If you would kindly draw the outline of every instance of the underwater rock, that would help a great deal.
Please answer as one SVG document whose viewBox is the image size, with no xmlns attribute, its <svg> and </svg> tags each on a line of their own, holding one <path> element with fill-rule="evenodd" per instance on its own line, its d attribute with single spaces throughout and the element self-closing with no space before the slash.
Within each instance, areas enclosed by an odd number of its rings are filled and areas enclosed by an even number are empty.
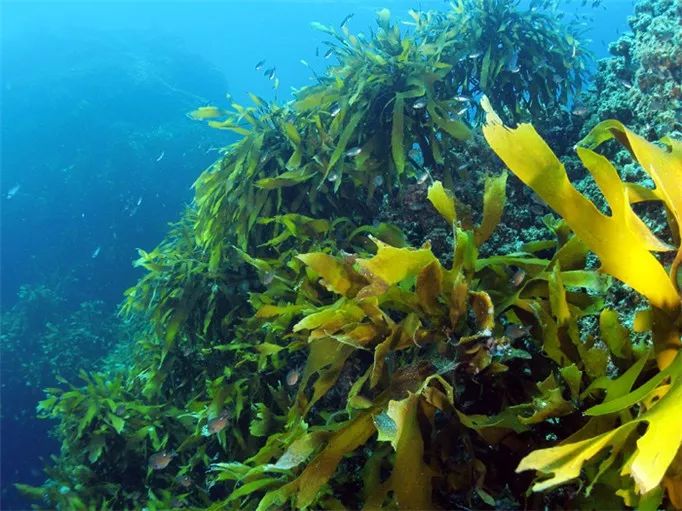
<svg viewBox="0 0 682 511">
<path fill-rule="evenodd" d="M 674 136 L 682 134 L 682 31 L 680 27 L 682 16 L 682 4 L 676 0 L 641 0 L 635 6 L 635 14 L 628 19 L 632 32 L 623 35 L 608 47 L 613 56 L 600 61 L 596 78 L 597 93 L 591 99 L 593 115 L 585 124 L 585 130 L 599 119 L 617 118 L 648 138 L 657 138 L 668 135 Z"/>
</svg>

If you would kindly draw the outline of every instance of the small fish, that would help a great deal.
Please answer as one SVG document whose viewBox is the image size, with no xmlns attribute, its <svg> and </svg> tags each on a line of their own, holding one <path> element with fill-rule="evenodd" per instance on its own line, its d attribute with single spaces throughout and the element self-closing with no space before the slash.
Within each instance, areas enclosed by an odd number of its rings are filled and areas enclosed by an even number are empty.
<svg viewBox="0 0 682 511">
<path fill-rule="evenodd" d="M 624 80 L 620 80 L 620 83 L 627 89 L 631 89 L 632 87 L 632 83 L 628 82 L 629 81 L 622 79 Z"/>
<path fill-rule="evenodd" d="M 426 99 L 425 98 L 421 98 L 419 99 L 413 103 L 412 108 L 416 110 L 422 109 L 426 107 L 427 103 Z"/>
<path fill-rule="evenodd" d="M 223 410 L 219 415 L 209 420 L 202 430 L 202 436 L 208 436 L 219 433 L 224 430 L 227 425 L 229 421 L 230 415 L 227 410 Z"/>
<path fill-rule="evenodd" d="M 504 334 L 508 339 L 512 340 L 512 341 L 528 335 L 530 334 L 531 326 L 524 326 L 516 324 L 509 324 L 505 329 Z"/>
<path fill-rule="evenodd" d="M 255 65 L 255 69 L 256 71 L 260 71 L 263 68 L 266 61 L 265 60 L 261 60 Z"/>
<path fill-rule="evenodd" d="M 540 216 L 544 214 L 545 212 L 542 206 L 538 205 L 531 205 L 530 207 L 530 211 L 535 215 Z"/>
<path fill-rule="evenodd" d="M 506 65 L 506 69 L 512 73 L 518 73 L 520 70 L 518 63 L 519 54 L 518 51 L 514 51 L 510 59 L 507 63 Z"/>
<path fill-rule="evenodd" d="M 340 106 L 336 106 L 330 113 L 331 118 L 332 117 L 335 117 L 340 113 L 341 109 L 341 107 Z"/>
<path fill-rule="evenodd" d="M 277 77 L 275 77 L 273 84 L 273 88 L 276 89 L 278 89 L 280 84 L 279 78 Z"/>
<path fill-rule="evenodd" d="M 541 206 L 545 206 L 546 204 L 544 200 L 537 194 L 531 192 L 530 196 L 530 200 L 537 205 Z"/>
<path fill-rule="evenodd" d="M 93 259 L 97 258 L 101 250 L 101 247 L 99 246 L 97 246 L 95 250 L 92 253 L 91 258 Z"/>
<path fill-rule="evenodd" d="M 422 174 L 421 174 L 417 180 L 417 184 L 421 185 L 422 184 L 426 182 L 430 177 L 430 174 L 426 171 Z"/>
<path fill-rule="evenodd" d="M 587 107 L 583 106 L 578 106 L 574 107 L 571 113 L 576 116 L 579 117 L 583 117 L 587 115 L 588 111 Z"/>
<path fill-rule="evenodd" d="M 362 147 L 353 147 L 345 152 L 344 155 L 347 157 L 355 157 L 359 155 L 362 151 Z"/>
<path fill-rule="evenodd" d="M 187 114 L 190 119 L 197 120 L 204 120 L 219 117 L 223 115 L 223 111 L 219 108 L 214 106 L 205 106 L 197 109 Z"/>
<path fill-rule="evenodd" d="M 184 474 L 185 475 L 179 475 L 176 479 L 176 483 L 181 487 L 185 489 L 187 489 L 191 487 L 193 483 L 193 482 L 192 478 L 188 475 Z"/>
<path fill-rule="evenodd" d="M 142 196 L 139 196 L 136 202 L 136 206 L 140 206 L 142 202 Z"/>
<path fill-rule="evenodd" d="M 276 68 L 274 67 L 269 69 L 264 72 L 264 76 L 271 80 L 275 77 L 276 72 Z"/>
<path fill-rule="evenodd" d="M 330 48 L 326 53 L 325 51 L 324 58 L 327 59 L 334 53 L 334 48 Z"/>
<path fill-rule="evenodd" d="M 162 160 L 165 155 L 165 151 L 162 151 L 160 155 L 156 158 L 156 162 L 158 162 Z"/>
<path fill-rule="evenodd" d="M 125 413 L 126 409 L 124 405 L 118 405 L 114 412 L 116 416 L 123 416 Z"/>
<path fill-rule="evenodd" d="M 14 186 L 9 190 L 8 191 L 6 197 L 9 200 L 13 198 L 17 193 L 20 189 L 22 187 L 18 184 Z"/>
<path fill-rule="evenodd" d="M 291 369 L 287 374 L 285 379 L 286 383 L 289 387 L 291 387 L 295 386 L 298 382 L 300 378 L 300 373 L 299 369 Z"/>
<path fill-rule="evenodd" d="M 339 26 L 342 27 L 354 16 L 354 13 L 351 13 L 344 17 Z"/>
<path fill-rule="evenodd" d="M 476 52 L 469 54 L 468 58 L 471 59 L 476 59 L 482 56 L 483 54 L 483 52 L 479 51 L 477 52 Z"/>
<path fill-rule="evenodd" d="M 526 276 L 526 272 L 523 269 L 519 268 L 512 276 L 510 280 L 511 284 L 515 287 L 519 287 L 523 282 Z"/>
<path fill-rule="evenodd" d="M 267 286 L 271 284 L 274 280 L 275 274 L 274 272 L 266 272 L 262 277 L 261 281 L 263 285 Z"/>
<path fill-rule="evenodd" d="M 174 457 L 178 455 L 173 451 L 164 450 L 153 454 L 149 457 L 148 464 L 149 467 L 154 470 L 162 470 L 166 468 Z"/>
<path fill-rule="evenodd" d="M 456 101 L 461 102 L 470 102 L 471 100 L 471 98 L 463 95 L 459 95 L 452 98 Z"/>
<path fill-rule="evenodd" d="M 463 108 L 456 113 L 458 114 L 456 115 L 461 116 L 468 112 L 468 107 L 465 107 Z"/>
<path fill-rule="evenodd" d="M 300 59 L 300 63 L 306 67 L 310 67 L 310 65 L 306 60 L 302 59 Z"/>
</svg>

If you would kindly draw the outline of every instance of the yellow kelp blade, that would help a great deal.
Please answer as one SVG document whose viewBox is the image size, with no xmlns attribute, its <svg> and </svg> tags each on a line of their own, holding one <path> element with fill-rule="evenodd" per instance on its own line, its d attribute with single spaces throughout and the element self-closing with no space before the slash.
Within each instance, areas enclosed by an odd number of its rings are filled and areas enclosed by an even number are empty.
<svg viewBox="0 0 682 511">
<path fill-rule="evenodd" d="M 365 443 L 376 432 L 370 411 L 368 411 L 347 422 L 332 435 L 324 448 L 306 467 L 296 479 L 278 489 L 266 494 L 259 504 L 258 510 L 267 510 L 280 507 L 292 496 L 296 496 L 296 507 L 300 509 L 310 506 L 324 484 L 326 484 L 335 471 L 343 457 Z"/>
<path fill-rule="evenodd" d="M 452 226 L 457 219 L 454 199 L 451 193 L 447 190 L 444 187 L 440 181 L 436 181 L 428 188 L 427 197 L 436 209 L 447 222 Z"/>
<path fill-rule="evenodd" d="M 506 189 L 507 173 L 504 172 L 497 176 L 489 176 L 486 178 L 484 195 L 483 216 L 481 223 L 475 230 L 475 238 L 476 246 L 480 247 L 491 235 L 501 220 L 506 200 Z"/>
<path fill-rule="evenodd" d="M 651 177 L 656 187 L 655 193 L 666 205 L 676 222 L 678 230 L 678 239 L 682 238 L 682 142 L 665 137 L 660 141 L 667 146 L 666 150 L 648 141 L 629 130 L 621 122 L 610 120 L 599 124 L 578 144 L 592 149 L 605 141 L 615 137 L 627 148 Z M 681 244 L 671 270 L 671 278 L 676 285 L 678 268 L 682 263 L 682 246 Z"/>
<path fill-rule="evenodd" d="M 327 254 L 319 252 L 314 253 L 300 254 L 296 257 L 318 274 L 321 278 L 323 284 L 329 291 L 346 296 L 348 292 L 354 285 L 359 286 L 362 282 L 358 283 L 359 278 L 348 264 L 346 264 Z"/>
<path fill-rule="evenodd" d="M 388 415 L 396 425 L 395 437 L 392 442 L 396 451 L 395 463 L 391 477 L 391 483 L 399 509 L 431 509 L 431 469 L 423 462 L 424 445 L 417 417 L 419 394 L 410 394 L 406 399 L 399 401 L 390 401 L 388 407 Z"/>
<path fill-rule="evenodd" d="M 667 311 L 675 311 L 679 306 L 680 300 L 676 290 L 661 264 L 649 251 L 650 239 L 643 239 L 640 227 L 633 219 L 634 215 L 627 199 L 625 184 L 620 181 L 604 180 L 602 185 L 607 187 L 606 197 L 623 197 L 611 205 L 612 216 L 603 215 L 591 202 L 573 187 L 569 180 L 564 167 L 544 141 L 530 124 L 521 124 L 515 129 L 506 128 L 493 112 L 489 109 L 483 133 L 490 146 L 504 162 L 520 179 L 534 190 L 545 202 L 562 216 L 573 230 L 601 260 L 603 270 L 621 280 L 647 297 L 653 305 Z M 587 165 L 595 164 L 596 154 L 584 148 L 580 153 Z"/>
<path fill-rule="evenodd" d="M 410 248 L 397 248 L 382 242 L 371 236 L 372 241 L 377 245 L 378 249 L 376 255 L 369 259 L 358 259 L 357 261 L 360 267 L 389 285 L 395 284 L 409 277 L 415 276 L 427 265 L 436 260 L 435 257 L 429 248 L 414 249 Z"/>
<path fill-rule="evenodd" d="M 625 423 L 619 427 L 595 437 L 532 452 L 520 462 L 517 471 L 534 470 L 551 476 L 536 483 L 533 487 L 533 491 L 541 491 L 561 484 L 578 477 L 584 464 L 589 462 L 606 448 L 621 449 L 628 436 L 636 432 L 638 425 L 643 422 L 648 423 L 648 427 L 636 444 L 636 448 L 622 474 L 629 475 L 633 478 L 638 493 L 645 494 L 658 486 L 661 482 L 682 443 L 682 360 L 682 355 L 678 355 L 667 370 L 671 378 L 671 384 L 651 390 L 648 396 L 664 394 L 658 401 L 649 400 L 655 404 L 640 416 Z M 647 402 L 646 395 L 639 403 Z"/>
</svg>

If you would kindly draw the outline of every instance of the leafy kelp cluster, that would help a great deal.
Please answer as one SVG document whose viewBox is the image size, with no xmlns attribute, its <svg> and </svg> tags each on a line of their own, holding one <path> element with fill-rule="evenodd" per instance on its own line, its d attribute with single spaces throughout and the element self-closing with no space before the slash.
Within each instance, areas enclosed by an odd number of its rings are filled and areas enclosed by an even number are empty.
<svg viewBox="0 0 682 511">
<path fill-rule="evenodd" d="M 58 509 L 145 509 L 402 508 L 636 507 L 681 506 L 680 424 L 681 359 L 678 355 L 682 317 L 679 290 L 682 146 L 670 138 L 663 147 L 645 141 L 614 120 L 598 124 L 576 149 L 609 205 L 608 216 L 573 187 L 562 164 L 529 123 L 508 129 L 496 112 L 515 123 L 528 113 L 542 117 L 578 87 L 584 63 L 578 39 L 569 39 L 553 19 L 517 10 L 515 3 L 479 1 L 458 3 L 450 13 L 412 13 L 414 30 L 402 34 L 385 10 L 379 11 L 376 32 L 369 38 L 324 26 L 339 63 L 282 107 L 253 96 L 254 106 L 201 107 L 189 115 L 244 136 L 196 181 L 196 199 L 162 244 L 136 261 L 148 272 L 127 294 L 122 312 L 147 321 L 140 333 L 135 362 L 126 374 L 82 373 L 83 385 L 50 389 L 38 412 L 59 420 L 57 431 L 63 443 L 42 487 L 22 489 Z M 473 143 L 485 148 L 473 121 L 484 116 L 483 137 L 507 167 L 561 217 L 542 218 L 551 235 L 522 244 L 516 252 L 496 253 L 493 233 L 505 214 L 507 171 L 474 177 L 462 171 L 461 161 Z M 530 26 L 537 41 L 568 41 L 555 47 L 519 40 L 519 51 L 530 51 L 566 80 L 544 81 L 542 91 L 500 48 L 480 46 L 482 30 L 497 23 L 511 40 L 525 37 Z M 650 174 L 654 188 L 621 181 L 616 168 L 595 149 L 615 137 Z M 604 299 L 614 276 L 643 301 L 631 328 Z M 670 239 L 661 242 L 633 212 L 631 204 L 647 201 L 668 212 Z M 374 221 L 392 209 L 431 217 L 407 233 L 392 223 Z M 673 253 L 667 270 L 651 252 Z M 430 238 L 444 230 L 446 242 L 435 246 Z M 514 66 L 503 72 L 498 63 L 508 58 Z M 475 105 L 469 94 L 490 93 Z M 502 94 L 498 79 L 513 84 Z M 456 25 L 466 12 L 466 28 Z"/>
</svg>

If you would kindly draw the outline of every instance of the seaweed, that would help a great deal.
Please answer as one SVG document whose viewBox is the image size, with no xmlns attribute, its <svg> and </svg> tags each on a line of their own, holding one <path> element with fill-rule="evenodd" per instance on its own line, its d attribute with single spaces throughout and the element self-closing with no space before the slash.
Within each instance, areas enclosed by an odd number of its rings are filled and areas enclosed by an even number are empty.
<svg viewBox="0 0 682 511">
<path fill-rule="evenodd" d="M 535 451 L 522 460 L 518 471 L 534 469 L 546 476 L 533 486 L 534 491 L 540 491 L 578 477 L 583 466 L 609 447 L 611 455 L 599 464 L 599 471 L 592 476 L 587 492 L 603 477 L 620 473 L 621 479 L 609 483 L 628 506 L 655 508 L 661 502 L 664 486 L 673 505 L 679 507 L 678 479 L 669 479 L 662 485 L 666 472 L 679 470 L 671 466 L 682 443 L 677 426 L 682 417 L 679 405 L 679 379 L 682 360 L 679 351 L 682 340 L 682 298 L 679 291 L 678 277 L 682 247 L 675 248 L 659 241 L 632 210 L 631 202 L 640 200 L 644 192 L 621 181 L 615 169 L 607 159 L 591 149 L 614 137 L 628 149 L 653 180 L 655 188 L 646 192 L 646 199 L 661 202 L 668 210 L 672 237 L 679 243 L 682 167 L 682 153 L 679 142 L 664 137 L 662 148 L 638 136 L 616 121 L 608 120 L 597 125 L 576 147 L 579 157 L 595 179 L 610 206 L 610 215 L 604 215 L 571 185 L 563 166 L 530 125 L 521 125 L 513 130 L 504 127 L 489 105 L 484 105 L 489 118 L 483 132 L 489 143 L 510 169 L 566 219 L 567 223 L 601 260 L 601 269 L 626 283 L 649 299 L 650 309 L 639 312 L 649 320 L 642 320 L 638 328 L 650 330 L 659 371 L 635 389 L 631 390 L 649 355 L 643 355 L 616 380 L 598 378 L 585 392 L 601 389 L 606 391 L 604 402 L 585 410 L 588 417 L 608 417 L 606 421 L 590 420 L 581 430 L 563 441 L 561 445 Z M 631 349 L 622 350 L 627 341 L 625 330 L 615 322 L 613 314 L 605 310 L 601 315 L 600 324 L 610 348 L 620 357 L 632 356 Z M 650 252 L 674 250 L 676 254 L 668 272 Z M 636 429 L 641 422 L 649 424 L 644 435 Z"/>
<path fill-rule="evenodd" d="M 376 32 L 370 38 L 318 24 L 338 62 L 312 86 L 298 90 L 293 101 L 279 106 L 252 95 L 253 106 L 203 106 L 188 116 L 244 136 L 195 181 L 196 197 L 159 247 L 141 252 L 136 264 L 147 272 L 127 293 L 121 312 L 143 323 L 134 360 L 121 375 L 81 374 L 84 384 L 50 389 L 39 413 L 57 420 L 62 447 L 42 488 L 21 487 L 58 509 L 164 509 L 187 506 L 197 509 L 541 507 L 580 507 L 589 499 L 597 508 L 656 505 L 664 499 L 679 505 L 679 441 L 672 425 L 679 421 L 679 246 L 668 273 L 651 252 L 675 248 L 658 240 L 633 213 L 629 202 L 654 200 L 667 205 L 674 243 L 679 243 L 679 143 L 667 139 L 670 152 L 643 141 L 615 122 L 602 123 L 580 143 L 579 153 L 603 190 L 612 214 L 603 214 L 570 185 L 563 166 L 529 124 L 508 129 L 491 109 L 495 106 L 516 122 L 557 106 L 580 85 L 583 56 L 579 43 L 538 11 L 519 12 L 515 2 L 470 0 L 445 13 L 411 13 L 415 29 L 402 34 L 386 9 L 378 11 Z M 484 112 L 489 118 L 482 131 L 493 151 L 564 218 L 543 217 L 549 235 L 500 254 L 492 242 L 507 203 L 507 172 L 472 176 L 458 170 L 464 142 L 476 144 L 472 128 Z M 499 69 L 506 56 L 489 47 L 479 58 L 469 56 L 487 26 L 501 27 L 510 44 L 554 63 L 562 81 L 549 81 L 543 90 L 525 74 Z M 656 189 L 622 183 L 608 161 L 592 150 L 611 136 L 623 142 L 653 175 Z M 606 301 L 613 281 L 609 273 L 649 299 L 651 307 L 637 315 L 633 333 Z M 382 207 L 398 210 L 405 203 L 416 206 L 435 228 L 406 233 L 392 223 L 375 221 Z M 492 93 L 484 108 L 462 106 L 456 95 Z M 436 251 L 431 241 L 439 229 L 450 243 Z M 533 469 L 543 474 L 535 483 L 515 472 Z M 551 490 L 559 485 L 580 481 L 581 488 Z M 654 446 L 651 438 L 660 432 L 670 440 Z M 603 264 L 600 272 L 591 263 L 595 254 Z"/>
</svg>

